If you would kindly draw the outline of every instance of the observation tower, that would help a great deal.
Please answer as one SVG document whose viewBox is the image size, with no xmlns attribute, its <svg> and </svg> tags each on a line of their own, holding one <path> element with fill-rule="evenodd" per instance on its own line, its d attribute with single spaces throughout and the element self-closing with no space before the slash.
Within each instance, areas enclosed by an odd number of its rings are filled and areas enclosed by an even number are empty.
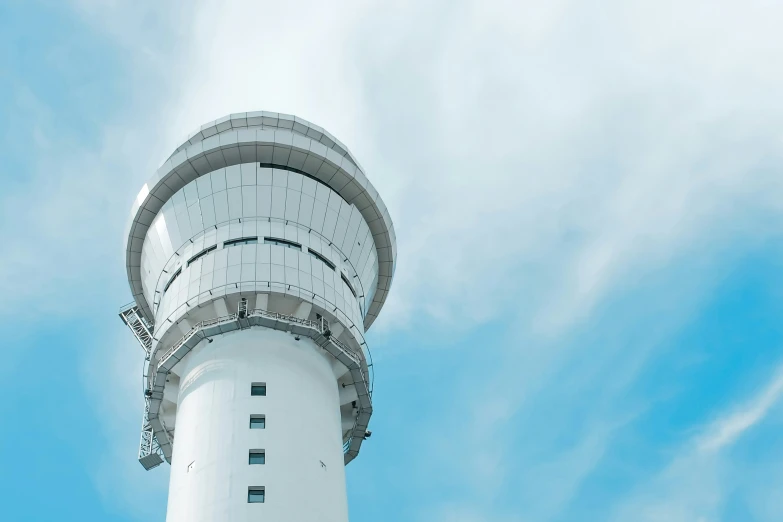
<svg viewBox="0 0 783 522">
<path fill-rule="evenodd" d="M 265 520 L 280 522 L 347 522 L 348 516 L 344 466 L 357 456 L 365 439 L 372 410 L 372 366 L 364 334 L 377 317 L 387 297 L 395 267 L 396 249 L 394 227 L 383 201 L 348 148 L 323 128 L 291 115 L 264 112 L 236 113 L 206 124 L 181 144 L 143 187 L 133 203 L 126 247 L 126 269 L 134 301 L 120 310 L 120 316 L 144 349 L 144 408 L 138 461 L 149 470 L 167 461 L 171 466 L 167 522 L 239 522 Z"/>
</svg>

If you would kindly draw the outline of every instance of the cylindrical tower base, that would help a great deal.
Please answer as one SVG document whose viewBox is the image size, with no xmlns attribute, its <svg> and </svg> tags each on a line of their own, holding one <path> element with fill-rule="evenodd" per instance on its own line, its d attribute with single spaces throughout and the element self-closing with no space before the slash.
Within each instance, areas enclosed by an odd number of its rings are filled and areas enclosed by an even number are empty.
<svg viewBox="0 0 783 522">
<path fill-rule="evenodd" d="M 246 522 L 264 520 L 280 522 L 344 522 L 348 520 L 338 387 L 327 355 L 307 337 L 297 341 L 292 334 L 256 327 L 214 337 L 212 343 L 202 342 L 177 365 L 180 381 L 175 438 L 176 444 L 172 459 L 167 522 Z M 255 488 L 263 488 L 263 503 L 259 493 L 249 494 Z M 257 395 L 250 394 L 255 383 Z"/>
</svg>

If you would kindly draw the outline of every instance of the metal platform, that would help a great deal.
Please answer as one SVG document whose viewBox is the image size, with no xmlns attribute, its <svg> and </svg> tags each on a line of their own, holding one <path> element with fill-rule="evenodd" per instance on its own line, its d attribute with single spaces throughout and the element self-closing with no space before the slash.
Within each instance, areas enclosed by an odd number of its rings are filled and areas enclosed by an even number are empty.
<svg viewBox="0 0 783 522">
<path fill-rule="evenodd" d="M 343 445 L 344 461 L 346 465 L 358 455 L 361 445 L 367 434 L 367 429 L 372 412 L 371 391 L 366 362 L 362 353 L 357 353 L 331 335 L 328 324 L 324 321 L 317 322 L 259 309 L 249 310 L 241 307 L 235 314 L 199 322 L 186 334 L 161 356 L 151 372 L 149 368 L 150 350 L 145 343 L 145 334 L 152 338 L 146 321 L 135 306 L 123 307 L 119 315 L 131 329 L 147 354 L 145 370 L 145 375 L 152 375 L 145 382 L 145 406 L 139 452 L 139 461 L 146 470 L 152 469 L 165 461 L 170 463 L 173 450 L 173 436 L 163 423 L 159 413 L 167 375 L 177 363 L 181 360 L 199 343 L 211 337 L 232 331 L 257 326 L 283 331 L 309 338 L 348 368 L 357 391 L 358 414 L 354 425 Z"/>
</svg>

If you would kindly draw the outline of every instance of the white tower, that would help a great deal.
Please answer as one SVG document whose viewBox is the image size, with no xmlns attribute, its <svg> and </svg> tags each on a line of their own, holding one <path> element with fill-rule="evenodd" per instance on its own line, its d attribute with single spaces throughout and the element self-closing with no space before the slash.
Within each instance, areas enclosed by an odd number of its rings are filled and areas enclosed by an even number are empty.
<svg viewBox="0 0 783 522">
<path fill-rule="evenodd" d="M 384 305 L 394 272 L 396 251 L 394 228 L 384 203 L 349 150 L 326 130 L 294 116 L 264 112 L 232 114 L 207 124 L 177 148 L 135 199 L 127 238 L 126 265 L 134 301 L 119 312 L 146 352 L 145 405 L 139 460 L 147 470 L 167 461 L 171 466 L 167 522 L 238 522 L 264 520 L 280 522 L 344 522 L 348 520 L 344 466 L 357 455 L 365 437 L 371 413 L 372 377 L 364 335 Z"/>
</svg>

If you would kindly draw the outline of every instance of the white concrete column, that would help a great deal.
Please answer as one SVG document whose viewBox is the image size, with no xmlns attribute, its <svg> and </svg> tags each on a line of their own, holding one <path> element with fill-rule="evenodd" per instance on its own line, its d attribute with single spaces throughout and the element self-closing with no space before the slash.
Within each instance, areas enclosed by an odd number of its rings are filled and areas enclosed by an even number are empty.
<svg viewBox="0 0 783 522">
<path fill-rule="evenodd" d="M 268 302 L 269 294 L 263 293 L 265 294 L 257 294 L 256 297 L 255 305 L 254 309 L 268 310 Z"/>
<path fill-rule="evenodd" d="M 167 522 L 248 522 L 262 520 L 281 522 L 344 522 L 348 520 L 338 387 L 328 357 L 307 337 L 297 341 L 289 334 L 259 327 L 216 336 L 213 343 L 202 342 L 179 365 L 180 380 L 174 452 L 172 461 Z M 248 487 L 265 487 L 265 503 L 248 503 Z M 251 449 L 266 451 L 266 464 L 249 465 L 248 456 Z M 266 415 L 266 429 L 250 429 L 250 415 Z M 251 396 L 252 382 L 266 383 L 266 396 Z"/>
<path fill-rule="evenodd" d="M 226 302 L 223 298 L 217 298 L 213 303 L 217 317 L 223 317 L 229 315 Z"/>
<path fill-rule="evenodd" d="M 189 321 L 185 318 L 182 318 L 177 324 L 178 327 L 181 333 L 184 335 L 188 334 L 192 328 L 192 327 Z"/>
<path fill-rule="evenodd" d="M 341 335 L 344 330 L 344 329 L 343 325 L 339 322 L 338 321 L 334 321 L 329 325 L 333 336 L 337 338 Z"/>
<path fill-rule="evenodd" d="M 302 301 L 297 307 L 293 315 L 300 319 L 306 319 L 308 318 L 312 308 L 312 303 L 306 301 Z"/>
</svg>

